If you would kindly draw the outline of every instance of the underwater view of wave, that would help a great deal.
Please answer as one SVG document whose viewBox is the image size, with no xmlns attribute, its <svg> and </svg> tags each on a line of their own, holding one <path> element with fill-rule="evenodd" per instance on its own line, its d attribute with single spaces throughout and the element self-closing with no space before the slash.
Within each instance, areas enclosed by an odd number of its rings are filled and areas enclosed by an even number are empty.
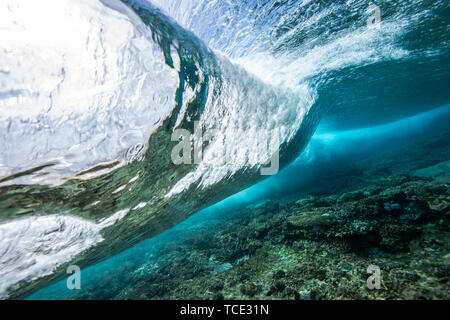
<svg viewBox="0 0 450 320">
<path fill-rule="evenodd" d="M 450 58 L 450 3 L 444 0 L 354 1 L 298 0 L 1 0 L 0 13 L 0 299 L 96 299 L 325 298 L 449 298 L 449 238 Z M 331 294 L 325 287 L 326 278 L 334 282 L 333 273 L 316 266 L 334 265 L 342 281 L 365 286 L 366 268 L 377 260 L 393 290 L 354 292 L 345 287 Z M 74 266 L 82 271 L 83 290 L 70 290 L 65 278 Z M 410 286 L 401 281 L 418 277 Z"/>
</svg>

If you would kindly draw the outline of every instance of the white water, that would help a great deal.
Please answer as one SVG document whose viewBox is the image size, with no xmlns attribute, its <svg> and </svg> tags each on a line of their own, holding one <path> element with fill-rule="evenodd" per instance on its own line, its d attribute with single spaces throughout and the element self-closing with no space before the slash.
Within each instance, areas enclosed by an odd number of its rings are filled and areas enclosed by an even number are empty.
<svg viewBox="0 0 450 320">
<path fill-rule="evenodd" d="M 107 7 L 98 0 L 20 0 L 1 0 L 0 6 L 0 113 L 0 178 L 37 166 L 53 162 L 57 164 L 50 169 L 51 175 L 16 179 L 13 183 L 25 183 L 58 184 L 61 177 L 69 177 L 80 171 L 102 162 L 125 161 L 126 150 L 138 145 L 145 145 L 150 134 L 172 109 L 174 96 L 178 83 L 177 72 L 166 65 L 161 49 L 152 40 L 148 28 L 122 4 L 112 1 L 128 14 L 125 15 Z"/>
<path fill-rule="evenodd" d="M 132 13 L 117 1 L 77 0 L 42 1 L 22 0 L 3 0 L 0 4 L 0 145 L 0 178 L 43 164 L 56 162 L 55 166 L 48 169 L 49 175 L 22 177 L 5 183 L 25 183 L 56 184 L 78 172 L 103 162 L 119 161 L 119 166 L 127 162 L 126 151 L 137 145 L 145 145 L 150 135 L 173 108 L 175 92 L 178 86 L 179 61 L 174 51 L 175 69 L 166 66 L 161 48 L 152 40 L 150 30 Z M 205 152 L 205 161 L 179 181 L 168 193 L 168 197 L 182 192 L 198 181 L 202 187 L 210 186 L 233 175 L 241 169 L 259 167 L 268 160 L 251 147 L 263 133 L 268 134 L 270 149 L 276 149 L 280 143 L 290 141 L 298 130 L 304 117 L 317 98 L 312 78 L 326 77 L 328 73 L 348 67 L 371 64 L 381 61 L 405 59 L 410 53 L 394 43 L 408 25 L 406 20 L 382 21 L 382 29 L 368 29 L 363 20 L 358 28 L 342 31 L 319 43 L 307 43 L 293 51 L 269 52 L 263 33 L 255 33 L 249 20 L 235 18 L 227 20 L 234 14 L 232 10 L 223 16 L 215 7 L 229 6 L 231 2 L 211 1 L 207 12 L 203 6 L 190 7 L 186 1 L 156 1 L 182 25 L 193 31 L 214 49 L 243 67 L 238 69 L 218 53 L 218 66 L 223 76 L 218 96 L 211 90 L 220 84 L 211 79 L 207 100 L 200 121 L 204 127 L 219 130 L 219 136 Z M 6 222 L 0 225 L 0 248 L 9 248 L 0 253 L 2 284 L 1 293 L 21 280 L 32 280 L 52 273 L 54 268 L 103 240 L 99 231 L 129 213 L 126 209 L 97 224 L 62 214 L 27 218 Z M 182 120 L 189 100 L 196 94 L 196 89 L 185 86 L 182 106 L 177 123 Z M 232 166 L 210 161 L 225 151 L 231 158 L 243 160 Z M 209 33 L 213 20 L 219 25 L 217 33 Z M 319 20 L 330 12 L 319 12 L 315 18 Z M 143 208 L 147 202 L 143 201 L 133 208 Z M 127 191 L 124 187 L 114 190 L 118 193 Z M 187 21 L 192 16 L 197 20 Z"/>
</svg>

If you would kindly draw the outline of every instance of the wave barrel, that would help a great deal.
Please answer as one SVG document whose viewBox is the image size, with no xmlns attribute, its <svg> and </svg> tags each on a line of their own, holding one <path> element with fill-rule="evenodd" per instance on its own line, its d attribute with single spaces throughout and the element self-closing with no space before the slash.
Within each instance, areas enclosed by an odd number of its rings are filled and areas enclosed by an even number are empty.
<svg viewBox="0 0 450 320">
<path fill-rule="evenodd" d="M 109 0 L 22 0 L 4 0 L 0 4 L 0 217 L 0 299 L 21 297 L 65 275 L 68 266 L 75 265 L 83 268 L 104 259 L 168 229 L 200 210 L 266 177 L 260 173 L 269 166 L 274 155 L 279 156 L 276 172 L 296 157 L 308 141 L 317 124 L 319 113 L 314 107 L 315 93 L 305 84 L 281 87 L 262 80 L 204 45 L 202 41 L 146 2 Z M 174 154 L 187 161 L 174 161 Z"/>
</svg>

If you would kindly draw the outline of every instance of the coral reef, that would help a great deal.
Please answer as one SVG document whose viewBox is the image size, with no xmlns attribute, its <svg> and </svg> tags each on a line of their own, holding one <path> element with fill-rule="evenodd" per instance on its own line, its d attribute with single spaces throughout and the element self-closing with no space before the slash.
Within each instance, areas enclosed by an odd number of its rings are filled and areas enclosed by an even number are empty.
<svg viewBox="0 0 450 320">
<path fill-rule="evenodd" d="M 267 199 L 237 210 L 212 227 L 163 245 L 145 264 L 138 267 L 132 264 L 120 272 L 121 276 L 78 294 L 77 298 L 152 299 L 420 299 L 449 299 L 450 251 L 449 215 L 450 211 L 450 167 L 446 161 L 450 148 L 440 143 L 440 149 L 430 141 L 424 144 L 400 150 L 392 154 L 354 164 L 354 175 L 337 176 L 323 185 L 323 189 L 313 194 L 303 193 L 280 199 Z M 377 265 L 381 272 L 381 289 L 369 290 L 366 285 L 368 265 Z M 428 154 L 426 162 L 418 155 Z M 105 290 L 105 285 L 113 289 Z"/>
</svg>

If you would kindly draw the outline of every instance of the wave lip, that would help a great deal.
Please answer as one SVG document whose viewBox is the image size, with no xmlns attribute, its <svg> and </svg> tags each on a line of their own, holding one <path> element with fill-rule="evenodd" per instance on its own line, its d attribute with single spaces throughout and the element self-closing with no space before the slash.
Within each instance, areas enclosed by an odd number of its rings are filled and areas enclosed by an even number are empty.
<svg viewBox="0 0 450 320">
<path fill-rule="evenodd" d="M 196 212 L 263 179 L 259 172 L 270 156 L 261 156 L 258 139 L 267 134 L 266 148 L 279 152 L 281 169 L 294 160 L 307 144 L 320 119 L 324 116 L 328 126 L 361 127 L 383 123 L 448 103 L 448 90 L 442 90 L 449 76 L 447 26 L 442 16 L 448 6 L 445 1 L 381 1 L 381 28 L 367 28 L 367 10 L 371 3 L 360 1 L 352 7 L 353 2 L 305 1 L 292 6 L 292 1 L 269 1 L 257 4 L 253 1 L 155 1 L 159 6 L 191 32 L 184 29 L 146 0 L 62 0 L 56 4 L 49 0 L 20 2 L 7 0 L 0 4 L 0 35 L 5 49 L 0 54 L 0 137 L 3 152 L 0 156 L 0 229 L 12 231 L 0 234 L 0 244 L 7 248 L 0 256 L 4 268 L 0 275 L 8 285 L 2 287 L 2 297 L 21 297 L 49 281 L 62 277 L 68 264 L 88 266 L 170 228 Z M 217 136 L 208 142 L 200 161 L 175 164 L 171 156 L 179 141 L 172 136 L 179 129 L 194 134 L 197 126 L 205 130 L 217 130 Z M 231 166 L 214 161 L 224 151 L 235 161 Z M 444 30 L 444 36 L 434 33 L 424 38 L 422 30 Z M 30 251 L 25 248 L 28 241 L 44 244 Z M 410 113 L 405 108 L 411 100 L 418 101 Z M 40 259 L 42 251 L 55 259 Z"/>
<path fill-rule="evenodd" d="M 55 5 L 49 0 L 37 3 L 32 1 L 17 2 L 8 0 L 2 13 L 7 50 L 0 54 L 0 70 L 8 70 L 0 74 L 1 92 L 11 92 L 0 97 L 0 109 L 5 111 L 0 117 L 1 130 L 0 138 L 5 151 L 0 157 L 0 171 L 7 177 L 0 180 L 0 224 L 2 231 L 0 242 L 5 249 L 1 254 L 2 297 L 22 297 L 45 283 L 62 277 L 68 265 L 87 266 L 170 228 L 199 210 L 262 179 L 259 171 L 268 159 L 249 152 L 243 154 L 243 161 L 233 166 L 208 165 L 204 158 L 198 163 L 175 165 L 171 160 L 171 152 L 177 143 L 171 138 L 176 129 L 192 131 L 196 122 L 204 129 L 216 129 L 220 138 L 210 141 L 204 156 L 215 154 L 224 146 L 238 155 L 245 147 L 256 143 L 261 132 L 267 132 L 269 150 L 280 149 L 281 166 L 289 162 L 288 158 L 300 151 L 311 135 L 316 123 L 312 107 L 314 96 L 307 86 L 281 88 L 262 81 L 225 57 L 208 49 L 201 41 L 149 4 L 137 4 L 133 1 L 104 0 L 100 1 L 64 0 Z M 30 8 L 37 9 L 29 16 Z"/>
<path fill-rule="evenodd" d="M 145 25 L 126 7 L 116 3 L 116 7 L 121 7 L 124 15 L 98 1 L 85 1 L 63 0 L 56 3 L 50 0 L 36 1 L 6 1 L 1 3 L 0 33 L 3 51 L 0 55 L 0 78 L 0 138 L 2 142 L 2 152 L 0 156 L 1 175 L 6 176 L 47 163 L 54 163 L 46 171 L 46 177 L 35 177 L 29 181 L 30 176 L 22 177 L 17 183 L 60 184 L 63 177 L 70 177 L 80 171 L 104 162 L 126 161 L 125 155 L 127 150 L 137 145 L 145 145 L 150 134 L 157 126 L 159 121 L 169 115 L 173 107 L 173 96 L 179 84 L 177 71 L 166 65 L 163 52 L 151 37 Z"/>
</svg>

